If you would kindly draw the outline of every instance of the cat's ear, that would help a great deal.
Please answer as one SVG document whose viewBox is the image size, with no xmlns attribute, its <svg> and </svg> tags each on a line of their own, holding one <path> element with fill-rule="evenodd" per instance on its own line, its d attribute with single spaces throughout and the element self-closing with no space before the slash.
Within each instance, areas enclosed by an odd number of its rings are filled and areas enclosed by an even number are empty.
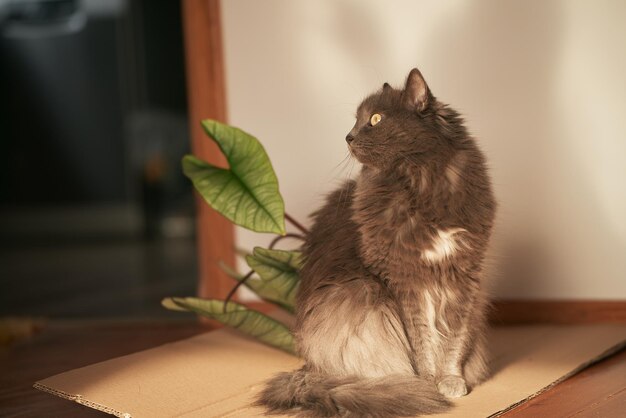
<svg viewBox="0 0 626 418">
<path fill-rule="evenodd" d="M 428 107 L 431 97 L 429 89 L 422 75 L 418 69 L 414 67 L 408 75 L 402 98 L 404 103 L 409 109 L 421 112 L 425 110 Z"/>
<path fill-rule="evenodd" d="M 386 81 L 383 85 L 383 92 L 387 92 L 393 90 L 393 89 Z"/>
</svg>

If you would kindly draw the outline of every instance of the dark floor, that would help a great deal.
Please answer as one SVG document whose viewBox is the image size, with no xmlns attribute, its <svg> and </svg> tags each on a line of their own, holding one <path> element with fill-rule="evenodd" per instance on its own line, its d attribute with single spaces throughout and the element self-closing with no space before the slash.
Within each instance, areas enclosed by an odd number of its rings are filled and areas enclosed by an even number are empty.
<svg viewBox="0 0 626 418">
<path fill-rule="evenodd" d="M 195 294 L 197 279 L 197 258 L 194 238 L 179 239 L 91 241 L 76 243 L 27 245 L 21 244 L 0 248 L 0 316 L 13 315 L 43 316 L 57 318 L 96 317 L 177 317 L 176 313 L 169 312 L 160 306 L 160 300 L 165 296 Z"/>
</svg>

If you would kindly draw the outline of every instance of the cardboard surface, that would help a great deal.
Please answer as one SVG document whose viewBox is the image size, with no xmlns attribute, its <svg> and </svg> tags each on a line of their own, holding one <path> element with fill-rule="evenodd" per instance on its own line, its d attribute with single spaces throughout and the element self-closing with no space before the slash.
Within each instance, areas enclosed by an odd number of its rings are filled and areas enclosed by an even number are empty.
<svg viewBox="0 0 626 418">
<path fill-rule="evenodd" d="M 228 330 L 220 330 L 156 348 L 70 371 L 37 382 L 34 387 L 48 392 L 124 418 L 161 417 L 247 417 L 262 416 L 263 410 L 249 406 L 265 379 L 277 372 L 300 367 L 300 360 L 285 353 L 262 345 Z M 467 396 L 456 401 L 457 406 L 447 413 L 435 417 L 486 417 L 499 414 L 517 403 L 535 395 L 547 387 L 616 349 L 626 341 L 626 326 L 614 325 L 595 325 L 591 326 L 533 326 L 499 327 L 492 330 L 490 338 L 493 376 Z"/>
</svg>

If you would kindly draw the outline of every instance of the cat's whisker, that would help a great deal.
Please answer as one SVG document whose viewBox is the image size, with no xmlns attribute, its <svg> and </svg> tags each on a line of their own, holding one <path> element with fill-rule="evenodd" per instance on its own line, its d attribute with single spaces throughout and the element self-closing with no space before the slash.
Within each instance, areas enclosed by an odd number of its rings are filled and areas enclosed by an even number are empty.
<svg viewBox="0 0 626 418">
<path fill-rule="evenodd" d="M 350 196 L 348 191 L 343 187 L 340 193 L 335 215 L 338 216 L 339 212 L 345 209 L 350 200 Z M 349 162 L 349 168 L 348 173 L 343 183 L 347 183 L 351 179 L 352 171 L 355 165 L 355 159 L 350 157 Z"/>
<path fill-rule="evenodd" d="M 349 151 L 348 151 L 342 160 L 342 161 L 337 164 L 331 171 L 331 175 L 335 175 L 335 172 L 338 171 L 337 175 L 338 174 L 341 175 L 348 166 L 350 162 L 351 155 Z"/>
</svg>

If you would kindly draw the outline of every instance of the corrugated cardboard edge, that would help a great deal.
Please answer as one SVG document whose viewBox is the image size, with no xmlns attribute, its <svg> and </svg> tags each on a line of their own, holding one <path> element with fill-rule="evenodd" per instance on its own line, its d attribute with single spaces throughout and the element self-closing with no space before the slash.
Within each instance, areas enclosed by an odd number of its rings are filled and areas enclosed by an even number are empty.
<svg viewBox="0 0 626 418">
<path fill-rule="evenodd" d="M 501 416 L 507 412 L 545 392 L 562 382 L 589 367 L 626 348 L 626 340 L 621 342 L 608 349 L 596 357 L 582 364 L 545 387 L 531 395 L 517 402 L 510 405 L 506 408 L 488 416 L 487 418 L 495 418 Z"/>
<path fill-rule="evenodd" d="M 34 388 L 62 398 L 115 416 L 121 418 L 132 418 L 132 413 L 121 412 L 105 405 L 103 405 L 85 398 L 79 394 L 72 394 L 52 388 L 37 381 L 33 386 Z M 252 390 L 258 387 L 258 384 L 254 384 L 242 389 L 241 393 L 235 394 L 204 405 L 194 410 L 186 411 L 183 414 L 187 414 L 211 407 L 219 404 L 222 402 L 240 397 L 244 397 Z M 234 415 L 246 410 L 252 410 L 255 408 L 251 405 L 247 405 L 230 411 L 219 417 L 226 418 Z"/>
<path fill-rule="evenodd" d="M 34 388 L 48 393 L 57 396 L 77 403 L 99 411 L 113 415 L 120 418 L 132 418 L 132 414 L 128 413 L 121 412 L 109 407 L 89 400 L 84 398 L 79 394 L 71 394 L 51 388 L 38 382 L 33 385 Z"/>
</svg>

